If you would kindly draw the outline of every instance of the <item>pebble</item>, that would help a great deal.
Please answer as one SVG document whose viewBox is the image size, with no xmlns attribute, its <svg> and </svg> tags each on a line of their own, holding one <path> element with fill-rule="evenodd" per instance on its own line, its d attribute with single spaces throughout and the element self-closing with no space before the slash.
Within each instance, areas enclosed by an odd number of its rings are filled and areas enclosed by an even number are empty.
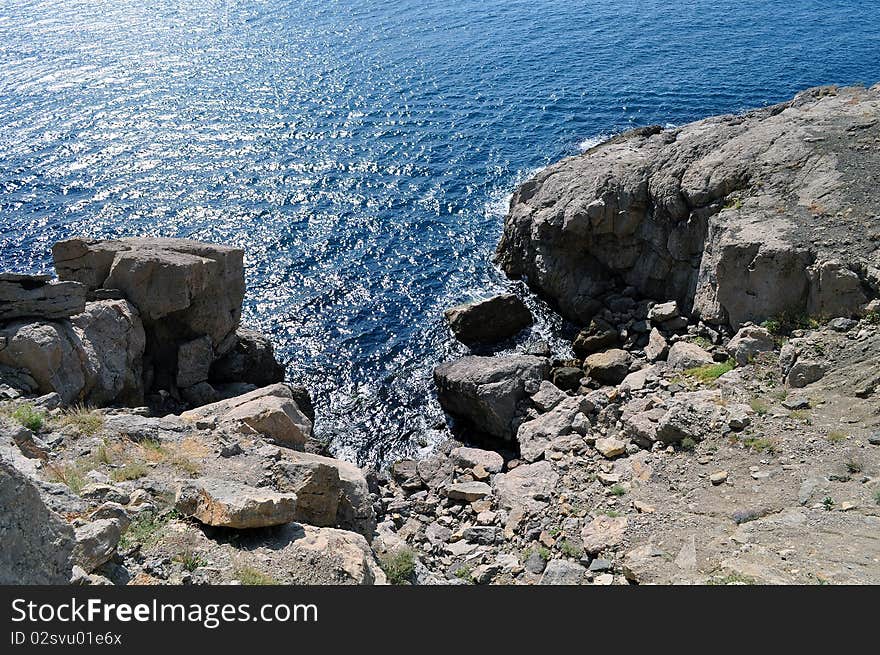
<svg viewBox="0 0 880 655">
<path fill-rule="evenodd" d="M 728 477 L 728 471 L 718 471 L 712 474 L 708 477 L 713 485 L 719 485 L 727 481 Z"/>
</svg>

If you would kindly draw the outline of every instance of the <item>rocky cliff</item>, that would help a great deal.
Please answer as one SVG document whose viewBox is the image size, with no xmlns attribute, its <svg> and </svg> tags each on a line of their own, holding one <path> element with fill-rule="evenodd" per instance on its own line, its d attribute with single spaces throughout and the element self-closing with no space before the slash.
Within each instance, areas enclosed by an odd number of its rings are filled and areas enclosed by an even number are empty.
<svg viewBox="0 0 880 655">
<path fill-rule="evenodd" d="M 676 300 L 685 313 L 710 324 L 739 328 L 745 321 L 759 321 L 785 314 L 834 317 L 858 315 L 866 302 L 880 293 L 880 217 L 875 194 L 880 172 L 880 85 L 872 88 L 815 88 L 797 95 L 792 101 L 738 115 L 717 116 L 676 128 L 648 127 L 630 131 L 549 167 L 521 185 L 513 197 L 496 258 L 510 277 L 524 278 L 532 288 L 553 302 L 566 317 L 584 324 L 625 289 L 656 301 Z"/>
</svg>

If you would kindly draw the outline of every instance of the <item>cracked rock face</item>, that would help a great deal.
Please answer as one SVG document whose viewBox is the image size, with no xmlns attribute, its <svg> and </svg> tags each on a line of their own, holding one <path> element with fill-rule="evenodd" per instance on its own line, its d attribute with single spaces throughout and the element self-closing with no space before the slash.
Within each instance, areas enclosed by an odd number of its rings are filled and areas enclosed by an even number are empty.
<svg viewBox="0 0 880 655">
<path fill-rule="evenodd" d="M 553 164 L 522 185 L 513 197 L 497 256 L 508 276 L 525 279 L 531 287 L 553 301 L 568 318 L 586 324 L 601 306 L 604 296 L 630 285 L 649 298 L 675 301 L 691 317 L 734 327 L 786 313 L 836 316 L 857 314 L 880 287 L 880 252 L 867 234 L 880 234 L 880 216 L 871 208 L 880 167 L 877 144 L 880 138 L 880 85 L 870 89 L 821 87 L 801 93 L 789 102 L 739 115 L 717 116 L 674 129 L 641 128 L 614 138 L 581 155 Z"/>
</svg>

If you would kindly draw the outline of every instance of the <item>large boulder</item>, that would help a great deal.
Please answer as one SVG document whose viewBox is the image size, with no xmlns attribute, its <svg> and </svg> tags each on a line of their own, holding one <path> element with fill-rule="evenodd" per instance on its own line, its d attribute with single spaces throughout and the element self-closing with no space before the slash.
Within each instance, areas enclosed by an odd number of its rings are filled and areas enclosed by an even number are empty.
<svg viewBox="0 0 880 655">
<path fill-rule="evenodd" d="M 554 469 L 551 463 L 546 460 L 542 460 L 531 464 L 521 465 L 507 473 L 497 474 L 492 481 L 492 487 L 498 498 L 499 505 L 505 509 L 530 514 L 539 513 L 547 507 L 550 497 L 559 479 L 559 475 Z"/>
<path fill-rule="evenodd" d="M 280 493 L 227 480 L 205 477 L 183 482 L 178 489 L 175 501 L 176 509 L 185 515 L 189 516 L 206 525 L 220 527 L 241 529 L 258 528 L 286 524 L 296 520 L 296 495 L 292 493 Z"/>
<path fill-rule="evenodd" d="M 788 102 L 738 115 L 723 115 L 674 128 L 646 127 L 621 134 L 581 154 L 553 164 L 522 184 L 514 194 L 498 250 L 498 263 L 511 278 L 524 278 L 532 288 L 553 301 L 567 318 L 586 324 L 601 308 L 607 294 L 626 284 L 645 297 L 677 301 L 678 309 L 694 319 L 737 327 L 787 313 L 856 314 L 866 299 L 877 296 L 880 282 L 872 240 L 852 235 L 866 235 L 880 227 L 873 183 L 880 161 L 875 144 L 880 135 L 880 87 L 821 88 L 805 91 Z"/>
<path fill-rule="evenodd" d="M 297 521 L 324 527 L 335 527 L 360 533 L 370 541 L 376 525 L 376 517 L 371 503 L 368 483 L 362 470 L 353 464 L 340 460 L 309 453 L 287 452 L 278 463 L 278 489 L 293 492 L 297 494 Z"/>
<path fill-rule="evenodd" d="M 291 388 L 284 384 L 275 384 L 235 397 L 199 407 L 181 414 L 182 419 L 189 422 L 210 421 L 241 427 L 271 438 L 283 445 L 302 446 L 312 434 L 312 423 L 303 413 L 295 402 Z"/>
<path fill-rule="evenodd" d="M 489 357 L 469 356 L 438 366 L 434 371 L 434 380 L 438 390 L 438 399 L 444 410 L 455 417 L 466 420 L 478 430 L 494 437 L 509 440 L 516 434 L 519 405 L 528 398 L 526 390 L 527 382 L 536 385 L 549 374 L 549 363 L 546 359 L 527 355 L 503 357 Z"/>
<path fill-rule="evenodd" d="M 242 249 L 178 239 L 148 238 L 128 238 L 109 241 L 73 239 L 56 243 L 52 250 L 59 279 L 79 282 L 93 292 L 99 289 L 117 289 L 138 308 L 147 333 L 149 360 L 158 388 L 175 389 L 180 346 L 204 336 L 210 337 L 211 360 L 229 352 L 235 345 L 245 287 Z"/>
<path fill-rule="evenodd" d="M 71 579 L 75 542 L 73 529 L 62 518 L 46 507 L 36 486 L 23 474 L 0 456 L 0 545 L 0 584 L 30 585 L 67 584 Z"/>
<path fill-rule="evenodd" d="M 25 275 L 10 273 L 0 273 L 0 321 L 24 318 L 60 319 L 69 317 L 82 312 L 85 308 L 87 288 L 78 282 L 54 282 L 50 276 L 40 275 Z"/>
<path fill-rule="evenodd" d="M 512 294 L 503 294 L 494 297 L 460 305 L 446 310 L 444 314 L 449 326 L 456 338 L 466 344 L 494 343 L 513 336 L 533 323 L 532 314 L 520 298 Z"/>
<path fill-rule="evenodd" d="M 112 403 L 139 404 L 143 397 L 142 362 L 145 344 L 144 330 L 137 310 L 124 300 L 88 302 L 85 311 L 69 320 L 39 321 L 17 320 L 0 327 L 0 338 L 6 345 L 0 352 L 0 364 L 28 371 L 37 384 L 39 393 L 57 392 L 65 404 L 77 401 L 98 405 Z"/>
<path fill-rule="evenodd" d="M 713 364 L 714 362 L 712 355 L 699 346 L 693 343 L 682 341 L 678 341 L 671 346 L 668 353 L 667 360 L 668 366 L 674 370 L 684 370 Z"/>
<path fill-rule="evenodd" d="M 584 368 L 590 377 L 604 384 L 619 384 L 628 374 L 632 358 L 627 351 L 619 349 L 612 349 L 607 351 L 590 355 L 584 360 Z"/>
<path fill-rule="evenodd" d="M 775 351 L 776 343 L 772 334 L 764 328 L 756 326 L 745 326 L 738 331 L 726 346 L 727 353 L 741 366 L 749 363 L 758 353 Z"/>
</svg>

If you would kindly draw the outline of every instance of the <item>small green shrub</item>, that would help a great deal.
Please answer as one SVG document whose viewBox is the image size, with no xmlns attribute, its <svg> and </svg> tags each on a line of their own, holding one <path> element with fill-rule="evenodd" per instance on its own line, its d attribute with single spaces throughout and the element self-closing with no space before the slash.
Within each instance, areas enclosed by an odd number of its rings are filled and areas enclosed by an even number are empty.
<svg viewBox="0 0 880 655">
<path fill-rule="evenodd" d="M 455 577 L 459 579 L 464 580 L 470 583 L 473 583 L 472 568 L 468 565 L 461 565 L 454 573 Z"/>
<path fill-rule="evenodd" d="M 411 581 L 415 571 L 415 552 L 407 546 L 392 553 L 385 553 L 379 559 L 380 565 L 391 584 L 400 585 L 407 584 Z"/>
<path fill-rule="evenodd" d="M 822 505 L 826 511 L 830 511 L 835 507 L 835 502 L 830 496 L 823 498 Z"/>
<path fill-rule="evenodd" d="M 768 438 L 760 437 L 748 437 L 743 440 L 743 444 L 747 447 L 757 452 L 763 452 L 774 453 L 776 447 L 774 442 Z"/>
<path fill-rule="evenodd" d="M 735 360 L 729 359 L 724 362 L 696 367 L 685 370 L 684 374 L 698 380 L 703 383 L 708 383 L 713 382 L 721 376 L 735 368 Z"/>
<path fill-rule="evenodd" d="M 199 554 L 193 551 L 188 550 L 178 554 L 174 559 L 178 562 L 182 564 L 184 569 L 190 572 L 192 572 L 199 568 L 207 565 L 207 561 Z"/>
<path fill-rule="evenodd" d="M 610 489 L 610 493 L 615 496 L 620 497 L 626 494 L 627 492 L 626 488 L 619 484 L 614 484 Z"/>
<path fill-rule="evenodd" d="M 34 432 L 41 430 L 45 422 L 45 416 L 43 412 L 38 410 L 31 404 L 22 404 L 15 408 L 10 415 L 12 419 L 16 421 L 24 427 Z"/>
<path fill-rule="evenodd" d="M 879 489 L 874 492 L 873 497 L 874 500 L 877 505 L 880 505 L 880 489 Z"/>
<path fill-rule="evenodd" d="M 809 329 L 817 329 L 820 325 L 819 320 L 804 314 L 799 314 L 791 312 L 785 312 L 761 323 L 762 326 L 775 336 L 788 336 L 794 331 L 800 329 L 804 330 Z"/>
<path fill-rule="evenodd" d="M 564 539 L 559 546 L 562 553 L 567 556 L 578 559 L 583 555 L 583 548 L 577 544 L 566 539 Z"/>
<path fill-rule="evenodd" d="M 679 448 L 684 451 L 689 452 L 693 452 L 697 446 L 697 442 L 691 437 L 684 437 L 679 443 Z"/>
<path fill-rule="evenodd" d="M 848 437 L 847 433 L 839 430 L 835 430 L 830 432 L 826 436 L 827 440 L 833 443 L 838 443 L 844 441 Z"/>
</svg>

